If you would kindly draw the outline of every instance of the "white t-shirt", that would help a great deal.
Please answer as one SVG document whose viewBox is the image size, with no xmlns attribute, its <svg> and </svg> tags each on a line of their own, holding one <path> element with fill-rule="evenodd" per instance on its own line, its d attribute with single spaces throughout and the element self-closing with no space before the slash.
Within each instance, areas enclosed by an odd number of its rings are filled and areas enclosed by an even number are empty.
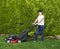
<svg viewBox="0 0 60 49">
<path fill-rule="evenodd" d="M 38 25 L 44 25 L 44 16 L 42 14 L 40 17 L 40 15 L 37 17 L 38 21 Z"/>
</svg>

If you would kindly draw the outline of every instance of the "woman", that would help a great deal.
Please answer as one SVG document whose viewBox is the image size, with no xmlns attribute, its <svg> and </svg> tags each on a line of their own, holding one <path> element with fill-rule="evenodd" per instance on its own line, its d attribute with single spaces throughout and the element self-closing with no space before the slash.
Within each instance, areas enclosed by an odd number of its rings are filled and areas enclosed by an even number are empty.
<svg viewBox="0 0 60 49">
<path fill-rule="evenodd" d="M 42 10 L 39 10 L 38 12 L 38 16 L 36 20 L 35 20 L 33 24 L 37 24 L 38 26 L 38 28 L 35 35 L 34 42 L 38 41 L 37 40 L 38 33 L 41 31 L 41 41 L 44 41 L 44 14 L 43 16 Z"/>
</svg>

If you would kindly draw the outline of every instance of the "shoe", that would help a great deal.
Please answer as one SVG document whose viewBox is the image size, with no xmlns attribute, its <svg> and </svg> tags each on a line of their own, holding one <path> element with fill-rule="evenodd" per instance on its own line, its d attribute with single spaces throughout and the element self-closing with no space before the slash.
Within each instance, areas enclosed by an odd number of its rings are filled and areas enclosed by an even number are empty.
<svg viewBox="0 0 60 49">
<path fill-rule="evenodd" d="M 36 42 L 35 40 L 34 42 Z"/>
</svg>

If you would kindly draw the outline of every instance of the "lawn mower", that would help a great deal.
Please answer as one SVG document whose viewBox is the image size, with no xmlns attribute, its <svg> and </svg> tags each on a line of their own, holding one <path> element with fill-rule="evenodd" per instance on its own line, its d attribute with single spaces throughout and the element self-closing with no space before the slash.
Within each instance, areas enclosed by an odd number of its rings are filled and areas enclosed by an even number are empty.
<svg viewBox="0 0 60 49">
<path fill-rule="evenodd" d="M 17 36 L 13 34 L 9 35 L 9 36 L 5 38 L 5 42 L 10 43 L 20 43 L 21 42 L 18 36 Z"/>
<path fill-rule="evenodd" d="M 5 41 L 8 43 L 20 43 L 28 40 L 28 32 L 29 32 L 33 29 L 35 25 L 31 25 L 33 26 L 31 27 L 30 28 L 25 30 L 19 35 L 18 36 L 14 34 L 12 34 L 5 38 Z"/>
</svg>

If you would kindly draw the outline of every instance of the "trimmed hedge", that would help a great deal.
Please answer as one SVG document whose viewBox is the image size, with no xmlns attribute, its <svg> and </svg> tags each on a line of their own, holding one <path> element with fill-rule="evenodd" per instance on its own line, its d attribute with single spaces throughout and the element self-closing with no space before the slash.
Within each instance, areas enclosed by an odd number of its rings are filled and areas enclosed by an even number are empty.
<svg viewBox="0 0 60 49">
<path fill-rule="evenodd" d="M 38 14 L 37 11 L 40 9 L 42 9 L 45 16 L 45 35 L 51 35 L 60 34 L 60 0 L 0 0 L 0 33 L 5 33 L 3 34 L 9 33 L 9 34 L 13 33 L 17 33 L 16 34 L 21 32 L 32 25 L 32 24 L 36 18 Z"/>
</svg>

